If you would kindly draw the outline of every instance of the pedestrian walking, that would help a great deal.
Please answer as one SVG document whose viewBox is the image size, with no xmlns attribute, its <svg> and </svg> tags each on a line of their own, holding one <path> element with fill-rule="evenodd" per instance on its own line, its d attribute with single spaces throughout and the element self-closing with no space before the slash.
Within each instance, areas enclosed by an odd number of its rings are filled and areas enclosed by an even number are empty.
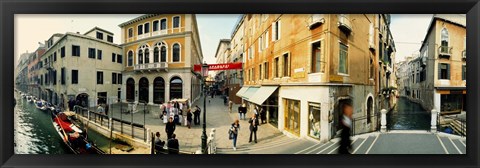
<svg viewBox="0 0 480 168">
<path fill-rule="evenodd" d="M 97 109 L 97 113 L 104 114 L 104 107 L 103 109 L 102 105 L 98 105 Z"/>
<path fill-rule="evenodd" d="M 227 96 L 224 95 L 223 98 L 225 107 L 227 104 Z"/>
<path fill-rule="evenodd" d="M 168 153 L 171 154 L 179 154 L 179 143 L 177 138 L 176 140 L 176 135 L 174 134 L 172 134 L 170 139 L 168 139 L 167 145 L 168 149 Z"/>
<path fill-rule="evenodd" d="M 187 110 L 187 125 L 189 129 L 191 128 L 192 116 L 192 114 L 190 110 Z"/>
<path fill-rule="evenodd" d="M 229 139 L 232 139 L 233 143 L 233 150 L 237 151 L 236 150 L 236 147 L 237 139 L 240 127 L 239 121 L 238 119 L 233 122 L 235 123 L 232 123 L 229 133 Z"/>
<path fill-rule="evenodd" d="M 246 110 L 246 106 L 247 105 L 243 104 L 242 105 L 238 107 L 238 111 L 240 118 L 240 119 L 245 120 L 245 116 L 246 112 L 247 108 Z"/>
<path fill-rule="evenodd" d="M 230 114 L 232 112 L 233 104 L 234 103 L 230 100 L 228 104 L 229 112 Z"/>
<path fill-rule="evenodd" d="M 199 106 L 197 105 L 195 106 L 194 121 L 195 125 L 199 125 L 200 123 L 200 118 L 201 110 Z"/>
<path fill-rule="evenodd" d="M 104 104 L 105 106 L 105 115 L 109 116 L 108 115 L 109 109 L 109 105 L 108 104 Z"/>
<path fill-rule="evenodd" d="M 266 123 L 267 113 L 266 115 L 266 110 L 262 107 L 260 107 L 260 112 L 261 124 L 262 124 Z"/>
<path fill-rule="evenodd" d="M 350 137 L 350 132 L 352 124 L 352 117 L 353 109 L 352 105 L 348 102 L 344 104 L 343 105 L 341 109 L 343 110 L 343 115 L 340 123 L 341 129 L 342 127 L 341 136 L 340 145 L 338 150 L 339 154 L 351 154 L 350 151 L 352 149 Z"/>
<path fill-rule="evenodd" d="M 252 134 L 254 134 L 254 142 L 257 143 L 257 133 L 259 122 L 257 118 L 257 115 L 253 114 L 252 118 L 249 121 L 250 125 L 249 129 L 250 127 L 250 132 L 249 143 L 252 142 Z"/>
<path fill-rule="evenodd" d="M 176 130 L 176 125 L 173 121 L 173 117 L 170 117 L 168 122 L 165 127 L 165 131 L 167 134 L 167 139 L 171 139 L 173 134 L 174 134 L 175 128 Z"/>
</svg>

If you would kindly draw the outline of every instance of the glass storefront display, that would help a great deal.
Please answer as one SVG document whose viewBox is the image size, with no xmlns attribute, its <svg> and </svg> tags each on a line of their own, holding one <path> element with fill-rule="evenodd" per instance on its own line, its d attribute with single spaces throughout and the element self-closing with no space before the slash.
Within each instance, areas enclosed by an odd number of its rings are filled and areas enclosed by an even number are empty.
<svg viewBox="0 0 480 168">
<path fill-rule="evenodd" d="M 285 111 L 284 113 L 285 115 L 285 129 L 290 132 L 295 134 L 298 135 L 300 134 L 300 101 L 298 100 L 284 99 Z"/>
<path fill-rule="evenodd" d="M 308 104 L 309 112 L 309 131 L 308 135 L 313 138 L 319 139 L 320 137 L 320 121 L 321 111 L 320 104 L 318 103 L 310 103 Z"/>
</svg>

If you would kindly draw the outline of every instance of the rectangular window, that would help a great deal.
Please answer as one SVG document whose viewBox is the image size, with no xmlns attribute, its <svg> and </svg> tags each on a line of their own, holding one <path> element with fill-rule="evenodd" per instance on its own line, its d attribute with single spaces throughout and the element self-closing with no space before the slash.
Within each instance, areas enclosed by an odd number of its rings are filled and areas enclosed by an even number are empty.
<svg viewBox="0 0 480 168">
<path fill-rule="evenodd" d="M 117 55 L 117 63 L 123 63 L 123 59 L 122 61 L 123 58 L 122 55 L 118 54 Z"/>
<path fill-rule="evenodd" d="M 57 70 L 53 71 L 53 85 L 56 85 L 57 83 L 57 71 L 55 71 Z"/>
<path fill-rule="evenodd" d="M 445 63 L 440 63 L 439 66 L 439 79 L 448 79 L 446 80 L 450 79 L 450 65 Z"/>
<path fill-rule="evenodd" d="M 61 56 L 62 58 L 65 57 L 65 49 L 64 45 L 61 49 Z"/>
<path fill-rule="evenodd" d="M 344 74 L 348 74 L 348 46 L 342 43 L 340 43 L 339 60 L 339 68 L 338 72 Z"/>
<path fill-rule="evenodd" d="M 277 78 L 279 77 L 279 57 L 277 57 L 276 59 L 275 57 L 274 66 L 274 75 L 275 73 L 274 77 Z"/>
<path fill-rule="evenodd" d="M 71 74 L 72 72 L 71 76 L 72 74 L 72 84 L 78 84 L 78 70 L 72 70 Z"/>
<path fill-rule="evenodd" d="M 97 59 L 101 60 L 102 58 L 102 50 L 97 50 Z"/>
<path fill-rule="evenodd" d="M 72 56 L 80 56 L 80 46 L 74 45 L 72 45 Z"/>
<path fill-rule="evenodd" d="M 97 84 L 103 84 L 103 72 L 99 71 L 97 71 Z"/>
<path fill-rule="evenodd" d="M 262 80 L 263 78 L 262 72 L 263 68 L 262 70 L 262 64 L 260 64 L 259 67 L 259 79 Z"/>
<path fill-rule="evenodd" d="M 143 25 L 138 25 L 137 29 L 138 31 L 138 35 L 142 35 L 143 33 Z"/>
<path fill-rule="evenodd" d="M 112 62 L 116 62 L 116 54 L 114 53 L 112 53 Z"/>
<path fill-rule="evenodd" d="M 57 52 L 53 52 L 53 62 L 57 62 Z"/>
<path fill-rule="evenodd" d="M 279 19 L 278 21 L 274 22 L 272 26 L 272 41 L 276 41 L 280 39 L 281 27 L 281 23 Z"/>
<path fill-rule="evenodd" d="M 269 31 L 267 30 L 265 34 L 265 48 L 268 48 L 269 38 Z"/>
<path fill-rule="evenodd" d="M 252 81 L 256 80 L 255 75 L 256 77 L 255 73 L 256 74 L 255 68 L 252 68 Z"/>
<path fill-rule="evenodd" d="M 112 84 L 117 84 L 117 73 L 112 73 Z"/>
<path fill-rule="evenodd" d="M 258 48 L 259 52 L 262 51 L 262 44 L 263 40 L 261 36 L 260 36 L 257 41 L 258 43 Z"/>
<path fill-rule="evenodd" d="M 318 42 L 312 43 L 311 48 L 312 46 L 311 57 L 311 72 L 313 73 L 324 72 L 324 64 L 322 60 L 321 49 L 321 44 L 319 40 Z"/>
<path fill-rule="evenodd" d="M 65 85 L 66 81 L 65 83 L 65 77 L 66 79 L 65 74 L 65 68 L 61 68 L 61 84 L 64 85 Z"/>
<path fill-rule="evenodd" d="M 99 32 L 97 32 L 96 35 L 97 39 L 99 39 L 103 40 L 103 33 Z"/>
<path fill-rule="evenodd" d="M 370 58 L 369 65 L 370 69 L 369 67 L 369 79 L 374 79 L 374 65 L 373 60 L 374 59 Z"/>
<path fill-rule="evenodd" d="M 153 21 L 153 26 L 152 24 L 153 30 L 151 31 L 158 31 L 159 21 L 157 20 L 155 21 Z"/>
<path fill-rule="evenodd" d="M 128 29 L 128 36 L 129 38 L 133 37 L 133 28 L 129 28 L 131 29 Z"/>
<path fill-rule="evenodd" d="M 466 80 L 466 65 L 462 65 L 462 80 Z"/>
<path fill-rule="evenodd" d="M 177 28 L 180 27 L 180 17 L 179 16 L 175 16 L 174 18 L 173 16 L 173 28 Z"/>
<path fill-rule="evenodd" d="M 321 107 L 319 103 L 308 103 L 309 117 L 308 115 L 309 121 L 309 130 L 308 135 L 313 138 L 319 139 L 320 137 L 320 125 Z M 368 118 L 367 119 L 368 121 Z"/>
<path fill-rule="evenodd" d="M 268 79 L 269 77 L 269 69 L 268 62 L 265 62 L 264 65 L 264 79 Z"/>
<path fill-rule="evenodd" d="M 122 74 L 118 73 L 120 74 L 116 74 L 118 75 L 117 82 L 118 80 L 117 84 L 122 84 Z"/>
<path fill-rule="evenodd" d="M 283 76 L 286 77 L 290 76 L 290 67 L 289 58 L 289 54 L 287 53 L 286 52 L 283 56 Z"/>
<path fill-rule="evenodd" d="M 113 43 L 113 36 L 107 35 L 107 41 Z"/>
<path fill-rule="evenodd" d="M 88 57 L 88 58 L 92 58 L 95 59 L 96 55 L 95 57 L 96 53 L 95 55 L 96 49 L 94 48 L 89 48 Z"/>
<path fill-rule="evenodd" d="M 145 33 L 149 33 L 150 29 L 150 23 L 145 23 L 144 27 L 145 31 Z"/>
</svg>

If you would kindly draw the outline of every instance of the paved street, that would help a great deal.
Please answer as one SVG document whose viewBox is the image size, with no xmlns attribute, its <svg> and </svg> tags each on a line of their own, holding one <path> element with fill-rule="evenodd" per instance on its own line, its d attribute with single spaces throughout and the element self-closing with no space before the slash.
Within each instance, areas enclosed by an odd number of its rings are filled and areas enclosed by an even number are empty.
<svg viewBox="0 0 480 168">
<path fill-rule="evenodd" d="M 228 113 L 228 107 L 223 104 L 223 99 L 218 96 L 214 98 L 207 97 L 207 134 L 208 136 L 212 128 L 215 128 L 217 133 L 217 148 L 220 150 L 232 150 L 232 141 L 228 139 L 228 130 L 235 119 L 239 118 L 237 111 L 238 105 L 234 105 L 232 113 Z M 201 147 L 202 124 L 200 125 L 193 125 L 191 129 L 189 129 L 184 125 L 176 127 L 175 133 L 180 143 L 180 150 L 186 152 L 194 152 L 200 149 Z M 145 123 L 146 127 L 151 129 L 154 133 L 158 131 L 161 133 L 161 139 L 166 141 L 167 137 L 165 130 L 165 124 L 156 116 L 160 111 L 159 107 L 153 106 L 151 108 L 151 112 L 145 115 L 145 121 L 144 120 L 143 105 L 140 105 L 136 108 L 140 111 L 133 114 L 133 119 L 134 123 L 142 124 Z M 257 134 L 258 142 L 268 141 L 282 135 L 279 130 L 268 124 L 260 126 Z M 241 128 L 237 143 L 237 150 L 246 149 L 250 144 L 248 143 L 249 133 L 248 124 L 247 120 L 240 120 Z M 120 105 L 115 103 L 110 111 L 115 118 L 120 118 Z M 196 102 L 192 106 L 198 105 L 202 109 L 202 113 L 206 110 L 203 109 L 203 97 Z M 126 121 L 131 121 L 131 114 L 123 114 L 121 118 Z M 131 131 L 129 125 L 124 125 L 124 131 L 127 132 Z M 144 133 L 136 130 L 135 135 L 141 134 L 142 137 Z M 247 117 L 252 115 L 252 112 L 247 112 Z M 122 108 L 126 109 L 127 105 L 123 103 Z M 201 123 L 203 123 L 203 113 L 201 115 Z M 210 104 L 208 101 L 210 98 Z"/>
<path fill-rule="evenodd" d="M 466 138 L 461 138 L 457 136 L 442 134 L 434 134 L 426 132 L 416 131 L 394 131 L 387 133 L 370 133 L 352 137 L 353 154 L 466 154 Z M 326 143 L 315 142 L 308 140 L 287 137 L 283 135 L 273 140 L 266 141 L 240 149 L 236 151 L 220 149 L 219 153 L 238 154 L 337 154 L 339 143 L 339 139 L 333 139 Z"/>
</svg>

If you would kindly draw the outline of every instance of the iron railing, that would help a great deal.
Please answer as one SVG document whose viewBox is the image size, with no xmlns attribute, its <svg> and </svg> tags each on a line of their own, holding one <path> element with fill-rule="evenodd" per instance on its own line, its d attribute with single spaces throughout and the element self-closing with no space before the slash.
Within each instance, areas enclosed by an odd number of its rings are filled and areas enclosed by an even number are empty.
<svg viewBox="0 0 480 168">
<path fill-rule="evenodd" d="M 130 136 L 133 138 L 144 140 L 146 143 L 147 141 L 147 129 L 145 126 L 145 124 L 141 124 L 133 122 L 133 114 L 132 112 L 132 117 L 130 121 L 125 120 L 112 117 L 111 126 L 113 131 L 116 131 Z M 104 114 L 89 110 L 86 108 L 79 106 L 75 106 L 74 108 L 76 113 L 81 116 L 86 118 L 91 122 L 97 123 L 98 124 L 102 126 L 108 127 L 110 124 L 109 116 L 106 114 Z M 114 113 L 114 110 L 110 109 L 108 113 Z M 123 116 L 123 112 L 119 113 Z M 124 110 L 122 108 L 121 111 L 123 111 Z"/>
<path fill-rule="evenodd" d="M 394 130 L 423 130 L 430 131 L 431 127 L 431 113 L 429 112 L 424 111 L 421 111 L 417 112 L 390 112 L 386 114 L 387 120 L 387 131 Z"/>
<path fill-rule="evenodd" d="M 380 125 L 381 114 L 382 113 L 378 112 L 369 117 L 367 116 L 353 118 L 352 122 L 352 126 L 351 135 L 353 136 L 355 135 L 368 133 L 380 131 Z"/>
</svg>

